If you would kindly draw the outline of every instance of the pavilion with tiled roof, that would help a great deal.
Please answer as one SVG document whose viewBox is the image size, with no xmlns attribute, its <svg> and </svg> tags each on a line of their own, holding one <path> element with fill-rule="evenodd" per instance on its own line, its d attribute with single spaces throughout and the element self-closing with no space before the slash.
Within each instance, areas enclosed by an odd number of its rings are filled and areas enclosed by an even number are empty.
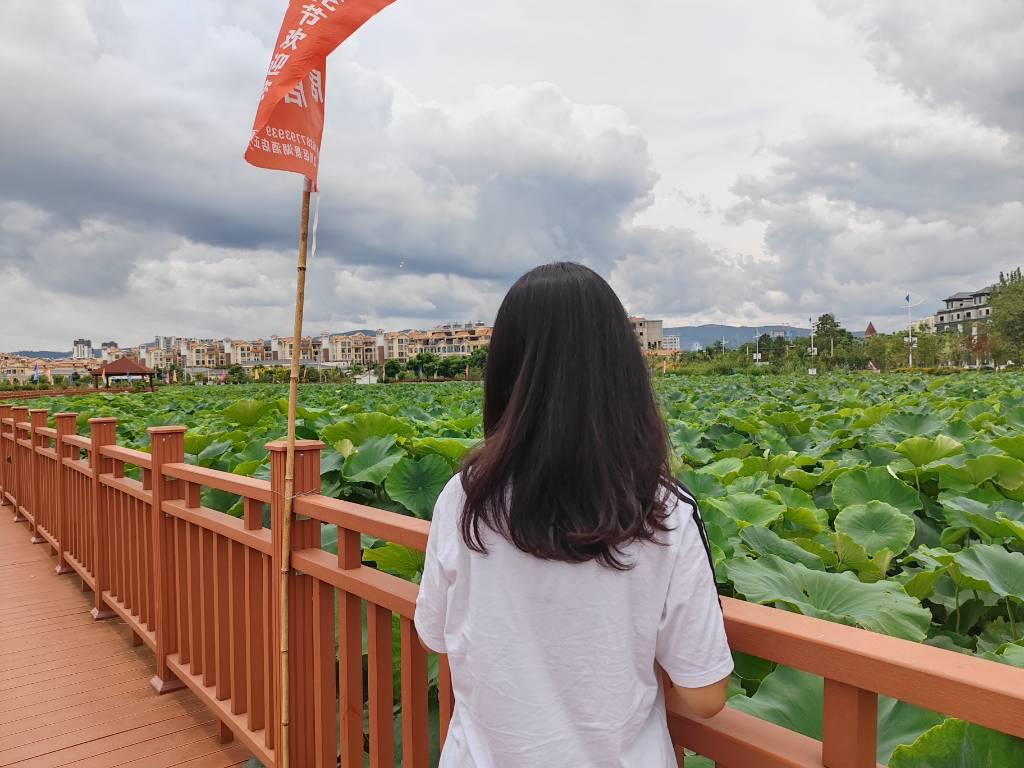
<svg viewBox="0 0 1024 768">
<path fill-rule="evenodd" d="M 153 388 L 153 378 L 155 374 L 154 370 L 144 366 L 129 358 L 122 358 L 90 371 L 95 379 L 103 378 L 104 387 L 109 387 L 109 379 L 115 377 L 130 377 L 137 376 L 147 378 L 151 389 Z"/>
</svg>

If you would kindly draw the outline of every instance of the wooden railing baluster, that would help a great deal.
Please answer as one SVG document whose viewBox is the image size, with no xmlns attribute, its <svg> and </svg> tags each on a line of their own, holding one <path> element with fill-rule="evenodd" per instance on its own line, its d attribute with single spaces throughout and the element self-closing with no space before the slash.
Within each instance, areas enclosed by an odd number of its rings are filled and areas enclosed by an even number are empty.
<svg viewBox="0 0 1024 768">
<path fill-rule="evenodd" d="M 421 643 L 411 619 L 403 616 L 400 620 L 401 624 L 401 680 L 402 704 L 403 768 L 427 768 L 429 755 L 428 742 L 427 654 Z"/>
<path fill-rule="evenodd" d="M 154 607 L 156 672 L 150 682 L 158 693 L 163 694 L 179 689 L 185 685 L 167 668 L 167 657 L 181 650 L 183 646 L 178 628 L 176 604 L 178 590 L 183 590 L 184 584 L 177 581 L 178 575 L 175 552 L 176 538 L 175 519 L 163 512 L 163 501 L 182 498 L 181 481 L 164 476 L 162 469 L 165 464 L 183 462 L 185 426 L 161 426 L 148 428 L 151 446 L 151 517 L 154 572 Z"/>
<path fill-rule="evenodd" d="M 361 601 L 359 597 L 346 591 L 340 591 L 338 599 L 339 651 L 339 677 L 341 733 L 341 751 L 343 768 L 360 766 L 363 759 L 363 704 L 361 636 L 362 632 Z M 360 536 L 357 531 L 339 528 L 337 566 L 344 570 L 361 568 L 361 549 Z"/>
<path fill-rule="evenodd" d="M 30 431 L 28 437 L 30 442 L 29 459 L 31 468 L 29 484 L 31 488 L 26 506 L 32 511 L 31 534 L 30 543 L 35 544 L 41 544 L 46 543 L 46 539 L 39 533 L 39 518 L 43 508 L 42 498 L 43 494 L 42 459 L 35 450 L 43 444 L 37 430 L 47 426 L 49 412 L 45 409 L 29 409 L 29 415 Z"/>
<path fill-rule="evenodd" d="M 71 480 L 63 464 L 65 458 L 77 458 L 78 450 L 65 442 L 65 438 L 75 434 L 78 414 L 65 412 L 55 415 L 57 436 L 55 442 L 57 456 L 56 475 L 56 508 L 55 512 L 56 524 L 55 536 L 58 542 L 57 563 L 54 571 L 59 575 L 72 573 L 73 569 L 67 563 L 64 556 L 70 536 L 68 511 L 72 502 L 70 484 Z"/>
<path fill-rule="evenodd" d="M 316 734 L 313 721 L 314 701 L 312 685 L 298 685 L 298 680 L 310 680 L 312 673 L 313 579 L 293 569 L 289 578 L 290 594 L 290 622 L 291 632 L 288 652 L 291 685 L 289 690 L 290 714 L 289 720 L 291 759 L 293 765 L 313 766 Z M 281 548 L 280 532 L 283 524 L 286 446 L 285 441 L 274 441 L 267 445 L 271 460 L 271 528 L 275 593 L 273 606 L 276 604 L 281 567 L 279 555 Z M 326 444 L 313 440 L 296 440 L 294 492 L 297 496 L 318 493 L 320 488 L 320 452 Z M 318 521 L 296 517 L 292 526 L 292 552 L 319 545 L 320 525 Z M 280 651 L 278 636 L 279 628 L 275 622 L 273 659 L 278 660 Z M 275 689 L 281 683 L 275 670 Z"/>
<path fill-rule="evenodd" d="M 391 611 L 380 606 L 367 604 L 368 679 L 369 697 L 370 768 L 395 768 L 393 656 L 393 623 Z"/>
<path fill-rule="evenodd" d="M 7 506 L 11 503 L 7 495 L 12 493 L 11 480 L 13 469 L 11 465 L 9 449 L 10 440 L 8 436 L 8 430 L 7 421 L 12 418 L 12 407 L 7 404 L 0 404 L 0 509 Z"/>
<path fill-rule="evenodd" d="M 29 485 L 31 478 L 31 466 L 23 448 L 19 441 L 22 437 L 21 432 L 25 431 L 21 425 L 29 421 L 29 411 L 28 407 L 19 406 L 12 409 L 13 426 L 12 433 L 13 442 L 12 447 L 13 483 L 16 500 L 14 504 L 15 511 L 14 522 L 19 523 L 28 520 L 23 513 L 29 503 Z"/>
<path fill-rule="evenodd" d="M 877 694 L 826 678 L 824 682 L 823 733 L 823 765 L 827 768 L 875 768 L 877 745 Z"/>
<path fill-rule="evenodd" d="M 104 592 L 109 588 L 110 574 L 109 520 L 103 505 L 104 488 L 100 479 L 101 474 L 112 472 L 113 462 L 108 458 L 103 456 L 100 449 L 104 446 L 116 444 L 117 418 L 90 418 L 91 439 L 90 464 L 92 472 L 92 562 L 94 585 L 94 605 L 92 612 L 93 620 L 103 620 L 117 615 L 105 604 Z"/>
</svg>

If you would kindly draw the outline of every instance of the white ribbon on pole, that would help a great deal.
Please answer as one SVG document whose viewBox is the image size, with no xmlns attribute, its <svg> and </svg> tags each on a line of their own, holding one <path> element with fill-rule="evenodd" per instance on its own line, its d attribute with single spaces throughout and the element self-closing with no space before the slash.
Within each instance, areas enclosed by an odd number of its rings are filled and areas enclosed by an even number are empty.
<svg viewBox="0 0 1024 768">
<path fill-rule="evenodd" d="M 317 248 L 317 242 L 318 220 L 321 194 L 318 190 L 315 194 L 314 211 L 310 235 L 311 239 L 309 260 L 315 259 Z"/>
</svg>

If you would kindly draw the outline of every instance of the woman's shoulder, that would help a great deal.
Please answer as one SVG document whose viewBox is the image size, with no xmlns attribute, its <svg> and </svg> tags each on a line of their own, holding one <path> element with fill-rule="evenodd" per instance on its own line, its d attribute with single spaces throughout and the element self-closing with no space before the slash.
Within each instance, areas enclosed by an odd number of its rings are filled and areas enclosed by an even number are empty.
<svg viewBox="0 0 1024 768">
<path fill-rule="evenodd" d="M 697 521 L 700 517 L 700 513 L 698 501 L 693 493 L 676 480 L 671 485 L 667 485 L 663 488 L 665 509 L 667 516 L 666 521 L 672 533 L 671 543 L 678 545 L 684 545 L 692 540 L 700 541 L 700 532 Z"/>
<path fill-rule="evenodd" d="M 447 527 L 454 524 L 461 515 L 462 508 L 465 502 L 465 494 L 462 483 L 462 473 L 458 472 L 449 479 L 441 491 L 435 504 L 432 521 L 435 526 L 440 525 Z"/>
</svg>

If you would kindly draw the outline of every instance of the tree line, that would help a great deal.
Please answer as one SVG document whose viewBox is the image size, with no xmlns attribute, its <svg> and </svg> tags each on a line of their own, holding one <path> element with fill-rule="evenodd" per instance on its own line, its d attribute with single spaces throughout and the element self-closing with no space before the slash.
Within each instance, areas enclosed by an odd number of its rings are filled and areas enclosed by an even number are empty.
<svg viewBox="0 0 1024 768">
<path fill-rule="evenodd" d="M 859 337 L 843 327 L 832 313 L 821 314 L 814 324 L 814 355 L 809 337 L 791 339 L 765 334 L 735 348 L 724 347 L 721 341 L 699 351 L 678 353 L 672 360 L 652 361 L 652 367 L 657 371 L 680 373 L 765 372 L 803 372 L 811 368 L 823 371 L 836 369 L 893 371 L 907 368 L 911 362 L 911 349 L 907 330 Z M 964 324 L 964 332 L 915 330 L 913 336 L 913 368 L 1001 367 L 1012 364 L 1015 368 L 1024 364 L 1024 275 L 1020 268 L 1001 274 L 990 301 L 992 317 L 973 325 Z M 753 359 L 760 352 L 760 362 Z"/>
</svg>

